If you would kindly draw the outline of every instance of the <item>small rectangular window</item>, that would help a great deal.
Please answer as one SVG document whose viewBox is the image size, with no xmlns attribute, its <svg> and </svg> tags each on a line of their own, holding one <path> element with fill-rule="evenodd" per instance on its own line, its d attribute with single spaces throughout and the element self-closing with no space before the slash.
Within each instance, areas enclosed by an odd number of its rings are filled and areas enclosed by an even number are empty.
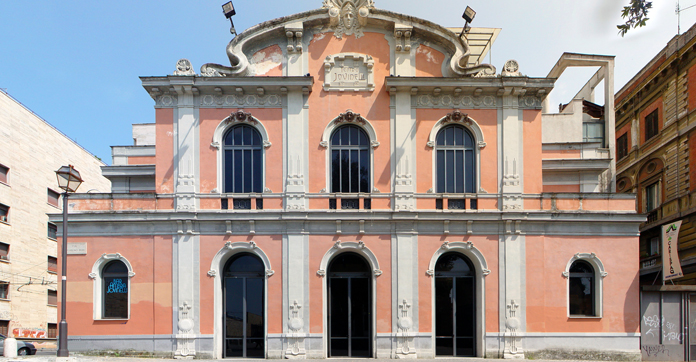
<svg viewBox="0 0 696 362">
<path fill-rule="evenodd" d="M 466 208 L 465 205 L 465 199 L 448 199 L 448 209 L 453 210 L 463 210 Z"/>
<path fill-rule="evenodd" d="M 57 273 L 58 266 L 57 265 L 57 257 L 49 256 L 47 258 L 47 268 L 48 272 L 55 273 Z"/>
<path fill-rule="evenodd" d="M 47 236 L 49 239 L 56 240 L 57 238 L 57 226 L 54 224 L 49 222 L 47 225 Z"/>
<path fill-rule="evenodd" d="M 436 199 L 436 209 L 438 210 L 442 210 L 443 208 L 443 199 Z"/>
<path fill-rule="evenodd" d="M 649 250 L 649 256 L 659 255 L 659 245 L 660 238 L 658 237 L 654 237 L 650 239 Z"/>
<path fill-rule="evenodd" d="M 3 204 L 0 204 L 0 221 L 7 223 L 9 223 L 9 207 Z"/>
<path fill-rule="evenodd" d="M 59 207 L 59 200 L 60 194 L 50 189 L 47 189 L 47 203 L 55 207 Z"/>
<path fill-rule="evenodd" d="M 9 168 L 2 165 L 0 165 L 0 182 L 7 184 L 8 184 L 8 180 Z"/>
<path fill-rule="evenodd" d="M 359 199 L 343 199 L 342 197 L 341 202 L 341 209 L 359 209 Z"/>
<path fill-rule="evenodd" d="M 618 138 L 616 144 L 616 149 L 617 159 L 619 160 L 627 156 L 628 152 L 627 133 L 625 133 L 619 137 Z"/>
<path fill-rule="evenodd" d="M 48 323 L 47 326 L 47 338 L 49 338 L 53 339 L 57 338 L 57 324 L 53 323 Z"/>
<path fill-rule="evenodd" d="M 658 108 L 653 111 L 645 117 L 645 139 L 646 141 L 650 139 L 658 134 Z"/>
<path fill-rule="evenodd" d="M 231 200 L 233 204 L 233 209 L 250 210 L 251 208 L 251 199 L 239 199 L 235 198 Z"/>
<path fill-rule="evenodd" d="M 5 243 L 1 243 L 0 241 L 0 260 L 9 260 L 9 249 L 10 245 Z"/>
<path fill-rule="evenodd" d="M 9 299 L 9 283 L 5 281 L 0 281 L 0 299 Z"/>
<path fill-rule="evenodd" d="M 330 209 L 334 210 L 337 209 L 337 200 L 334 198 L 330 199 L 329 200 L 329 209 Z"/>
<path fill-rule="evenodd" d="M 371 200 L 370 198 L 366 198 L 364 199 L 363 200 L 363 208 L 366 210 L 371 210 Z"/>
<path fill-rule="evenodd" d="M 263 199 L 261 198 L 256 198 L 256 209 L 258 210 L 262 210 L 263 208 Z"/>
<path fill-rule="evenodd" d="M 645 199 L 646 197 L 645 204 L 646 208 L 645 212 L 649 212 L 657 208 L 659 203 L 658 182 L 650 185 L 645 188 Z"/>
<path fill-rule="evenodd" d="M 0 334 L 7 336 L 9 335 L 9 320 L 0 320 Z"/>
<path fill-rule="evenodd" d="M 47 304 L 53 306 L 57 306 L 57 291 L 55 290 L 48 290 L 47 297 Z"/>
<path fill-rule="evenodd" d="M 222 200 L 221 198 L 221 208 L 222 210 L 226 210 L 229 209 L 229 203 L 227 198 L 223 198 Z"/>
</svg>

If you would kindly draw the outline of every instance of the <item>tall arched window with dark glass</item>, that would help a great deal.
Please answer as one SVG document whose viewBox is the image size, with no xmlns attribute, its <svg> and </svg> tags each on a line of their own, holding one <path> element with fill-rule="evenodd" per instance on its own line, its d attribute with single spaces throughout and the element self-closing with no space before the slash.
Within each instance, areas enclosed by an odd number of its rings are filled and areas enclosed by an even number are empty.
<svg viewBox="0 0 696 362">
<path fill-rule="evenodd" d="M 370 141 L 365 131 L 359 127 L 352 125 L 347 125 L 339 128 L 334 131 L 331 137 L 331 193 L 369 193 L 370 187 Z"/>
<path fill-rule="evenodd" d="M 436 137 L 436 193 L 476 193 L 476 188 L 474 138 L 470 131 L 464 127 L 459 125 L 449 125 L 440 130 Z"/>
<path fill-rule="evenodd" d="M 569 270 L 569 314 L 575 316 L 596 316 L 595 289 L 595 269 L 586 261 L 580 260 L 576 260 L 571 266 Z"/>
<path fill-rule="evenodd" d="M 102 270 L 103 308 L 103 318 L 107 318 L 128 319 L 128 295 L 129 291 L 128 276 L 128 269 L 122 261 L 114 260 L 105 265 Z"/>
<path fill-rule="evenodd" d="M 254 127 L 247 125 L 238 125 L 229 129 L 224 137 L 224 143 L 223 147 L 224 155 L 223 167 L 224 171 L 224 193 L 261 193 L 263 190 L 262 169 L 263 171 L 263 146 L 261 137 L 259 133 Z"/>
</svg>

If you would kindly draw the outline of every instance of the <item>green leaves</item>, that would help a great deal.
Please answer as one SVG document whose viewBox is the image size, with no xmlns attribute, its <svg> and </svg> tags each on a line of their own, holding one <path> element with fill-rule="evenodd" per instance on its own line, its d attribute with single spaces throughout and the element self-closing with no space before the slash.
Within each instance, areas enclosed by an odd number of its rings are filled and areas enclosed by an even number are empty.
<svg viewBox="0 0 696 362">
<path fill-rule="evenodd" d="M 622 37 L 632 28 L 642 27 L 646 25 L 646 21 L 648 20 L 647 15 L 652 6 L 652 2 L 645 0 L 631 0 L 629 6 L 624 6 L 621 12 L 621 17 L 628 20 L 623 24 L 617 25 L 619 32 Z"/>
</svg>

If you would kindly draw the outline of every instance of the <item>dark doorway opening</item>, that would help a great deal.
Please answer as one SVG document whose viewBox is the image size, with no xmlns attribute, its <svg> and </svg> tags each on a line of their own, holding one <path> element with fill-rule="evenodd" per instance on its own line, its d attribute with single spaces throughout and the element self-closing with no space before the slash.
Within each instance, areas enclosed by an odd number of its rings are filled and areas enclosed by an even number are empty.
<svg viewBox="0 0 696 362">
<path fill-rule="evenodd" d="M 328 326 L 329 334 L 328 353 L 329 357 L 372 357 L 372 321 L 371 270 L 366 260 L 358 254 L 352 253 L 342 253 L 333 259 L 328 268 Z"/>
<path fill-rule="evenodd" d="M 459 253 L 445 253 L 438 259 L 435 269 L 435 302 L 436 356 L 443 356 L 470 357 L 476 356 L 476 317 L 475 270 L 469 259 Z"/>
<path fill-rule="evenodd" d="M 225 310 L 224 317 L 225 338 L 224 343 L 224 357 L 265 358 L 265 336 L 264 319 L 265 303 L 264 292 L 265 268 L 262 261 L 255 255 L 244 253 L 233 256 L 225 265 L 223 279 L 223 294 Z"/>
</svg>

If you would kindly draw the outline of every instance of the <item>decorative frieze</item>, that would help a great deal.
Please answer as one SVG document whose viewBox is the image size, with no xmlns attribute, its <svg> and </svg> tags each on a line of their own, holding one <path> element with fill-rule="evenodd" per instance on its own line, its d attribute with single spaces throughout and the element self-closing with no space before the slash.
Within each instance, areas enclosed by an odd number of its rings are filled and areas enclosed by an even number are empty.
<svg viewBox="0 0 696 362">
<path fill-rule="evenodd" d="M 200 107 L 208 108 L 227 107 L 242 107 L 265 108 L 278 108 L 282 106 L 282 100 L 280 95 L 276 94 L 265 94 L 265 91 L 263 95 L 255 94 L 219 95 L 203 95 L 200 99 Z"/>
<path fill-rule="evenodd" d="M 475 96 L 465 95 L 443 94 L 438 95 L 422 94 L 415 97 L 415 106 L 418 108 L 449 108 L 453 107 L 468 108 L 472 108 L 476 109 L 481 108 L 497 108 L 496 96 Z"/>
</svg>

